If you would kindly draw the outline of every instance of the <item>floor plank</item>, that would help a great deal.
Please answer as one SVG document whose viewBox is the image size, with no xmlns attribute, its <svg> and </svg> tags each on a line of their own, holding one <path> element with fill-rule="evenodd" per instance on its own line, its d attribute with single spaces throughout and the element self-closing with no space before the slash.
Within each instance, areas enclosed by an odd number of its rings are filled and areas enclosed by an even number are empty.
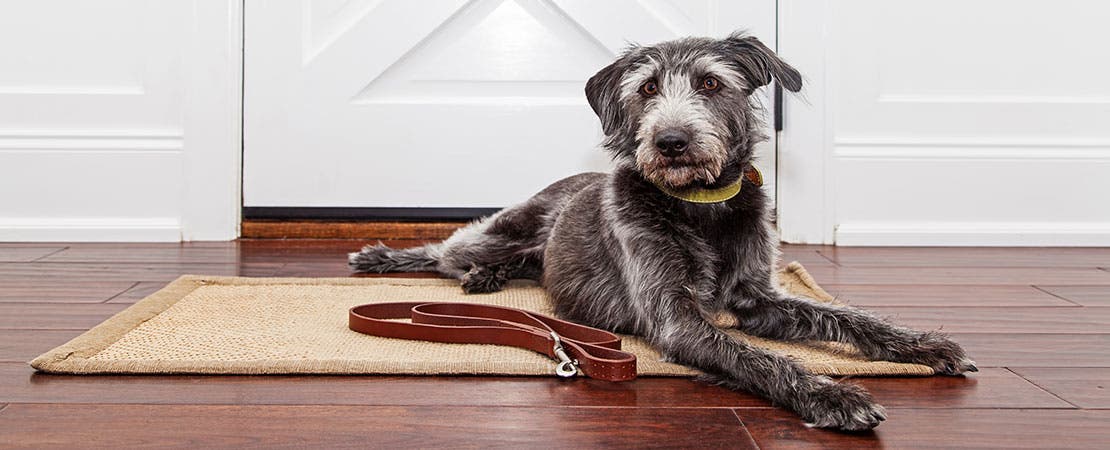
<svg viewBox="0 0 1110 450">
<path fill-rule="evenodd" d="M 0 303 L 0 329 L 13 330 L 28 330 L 32 329 L 57 330 L 87 329 L 96 325 L 129 306 L 125 304 L 83 303 L 62 304 L 58 303 Z"/>
<path fill-rule="evenodd" d="M 277 441 L 298 446 L 301 429 L 255 427 L 255 416 L 276 421 L 321 423 L 334 416 L 341 422 L 321 432 L 333 432 L 336 445 L 376 427 L 402 437 L 427 421 L 435 437 L 462 435 L 461 429 L 478 430 L 493 416 L 529 436 L 553 439 L 557 427 L 578 435 L 568 443 L 593 446 L 614 443 L 606 432 L 628 422 L 649 441 L 629 444 L 750 446 L 743 429 L 733 412 L 750 425 L 765 449 L 796 445 L 916 447 L 990 447 L 1097 446 L 1110 420 L 1105 387 L 1110 380 L 1110 273 L 1109 249 L 851 249 L 822 246 L 784 246 L 784 260 L 800 260 L 825 287 L 849 301 L 918 328 L 941 328 L 966 347 L 983 371 L 965 377 L 855 378 L 889 409 L 891 417 L 874 435 L 846 435 L 804 428 L 797 418 L 756 397 L 682 379 L 644 378 L 628 384 L 537 377 L 241 376 L 75 376 L 36 374 L 23 362 L 77 335 L 185 273 L 255 276 L 350 276 L 345 267 L 346 254 L 371 241 L 353 240 L 244 240 L 232 243 L 144 244 L 60 243 L 28 244 L 0 243 L 0 254 L 15 248 L 0 265 L 0 409 L 0 435 L 46 417 L 60 417 L 65 424 L 90 419 L 96 426 L 78 425 L 72 435 L 59 434 L 59 440 L 115 435 L 120 439 L 142 439 L 137 424 L 164 421 L 175 429 L 155 432 L 150 442 L 201 442 L 208 438 L 249 446 Z M 685 427 L 709 426 L 706 440 L 690 441 Z M 386 242 L 397 249 L 429 242 L 403 239 Z M 562 421 L 542 423 L 541 417 L 565 413 Z M 13 410 L 24 422 L 9 422 Z M 437 276 L 433 274 L 400 274 L 392 276 Z M 523 446 L 519 441 L 492 444 Z"/>
<path fill-rule="evenodd" d="M 823 288 L 843 301 L 855 306 L 919 306 L 938 307 L 961 306 L 1076 306 L 1076 304 L 1052 295 L 1031 286 L 1015 285 L 978 285 L 960 286 L 899 284 L 877 285 L 829 284 L 822 284 Z"/>
<path fill-rule="evenodd" d="M 33 279 L 0 279 L 0 302 L 94 303 L 103 302 L 130 289 L 136 283 L 129 281 L 104 281 L 61 278 L 48 283 Z"/>
<path fill-rule="evenodd" d="M 871 392 L 876 401 L 888 408 L 1070 408 L 1069 404 L 1044 391 L 1021 377 L 1005 369 L 983 368 L 979 372 L 961 376 L 942 376 L 911 378 L 885 377 L 861 377 L 853 379 Z M 926 391 L 929 395 L 917 395 Z"/>
<path fill-rule="evenodd" d="M 1044 389 L 1082 408 L 1091 409 L 1110 409 L 1110 368 L 1012 368 L 1013 371 Z"/>
<path fill-rule="evenodd" d="M 973 333 L 952 333 L 952 338 L 963 346 L 980 367 L 1110 367 L 1110 334 L 1061 334 L 1003 333 Z"/>
<path fill-rule="evenodd" d="M 564 380 L 543 377 L 291 376 L 85 376 L 40 374 L 24 364 L 8 363 L 0 366 L 0 402 L 27 403 L 141 403 L 174 404 L 353 404 L 381 406 L 507 406 L 736 407 L 741 408 L 770 407 L 768 402 L 748 394 L 731 391 L 684 378 L 646 377 L 627 383 L 610 383 L 587 379 Z M 965 377 L 861 377 L 851 380 L 870 390 L 879 402 L 890 408 L 1065 408 L 1069 405 L 1005 369 L 984 369 L 980 373 Z M 920 392 L 929 392 L 928 396 L 914 395 Z"/>
<path fill-rule="evenodd" d="M 1075 303 L 1086 306 L 1110 306 L 1110 286 L 1061 286 L 1043 285 L 1037 287 L 1047 292 Z"/>
<path fill-rule="evenodd" d="M 0 263 L 15 262 L 30 262 L 38 259 L 43 258 L 61 251 L 66 247 L 43 246 L 39 247 L 30 246 L 26 247 L 6 247 L 0 246 Z"/>
<path fill-rule="evenodd" d="M 835 266 L 834 262 L 822 255 L 818 250 L 830 247 L 828 246 L 790 245 L 784 245 L 780 248 L 781 252 L 780 261 L 784 263 L 788 263 L 792 261 L 796 261 L 808 268 L 812 267 Z"/>
<path fill-rule="evenodd" d="M 307 406 L 170 406 L 148 405 L 55 405 L 11 404 L 0 418 L 0 433 L 13 447 L 67 447 L 75 443 L 92 447 L 212 447 L 319 448 L 340 447 L 375 448 L 508 447 L 543 447 L 580 448 L 615 447 L 639 448 L 710 447 L 755 448 L 753 441 L 729 409 L 591 408 L 530 408 Z"/>
<path fill-rule="evenodd" d="M 127 290 L 107 300 L 107 303 L 125 303 L 132 304 L 137 302 L 165 287 L 169 283 L 165 282 L 140 282 L 135 284 Z"/>
<path fill-rule="evenodd" d="M 0 264 L 0 282 L 39 282 L 47 286 L 52 283 L 66 280 L 73 281 L 110 282 L 171 281 L 184 274 L 194 274 L 232 276 L 271 276 L 282 267 L 283 263 L 246 263 L 240 264 L 202 263 L 59 263 L 38 262 L 19 264 Z"/>
<path fill-rule="evenodd" d="M 1110 248 L 1053 248 L 1049 247 L 1007 248 L 927 247 L 840 247 L 830 246 L 818 250 L 822 254 L 842 266 L 883 267 L 972 267 L 976 268 L 995 267 L 1094 267 L 1110 265 Z"/>
<path fill-rule="evenodd" d="M 51 349 L 60 345 L 81 334 L 85 330 L 8 330 L 0 329 L 0 362 L 13 362 L 24 363 Z M 5 377 L 10 374 L 6 373 L 0 377 Z M 0 380 L 0 384 L 4 384 L 4 380 Z"/>
<path fill-rule="evenodd" d="M 27 403 L 135 403 L 158 404 L 303 404 L 393 406 L 487 406 L 646 407 L 767 407 L 768 403 L 754 396 L 694 381 L 688 378 L 662 377 L 647 377 L 624 383 L 614 383 L 582 378 L 567 380 L 550 377 L 439 376 L 223 376 L 189 375 L 163 376 L 64 375 L 37 373 L 25 363 L 0 363 L 0 402 Z M 1007 398 L 990 404 L 1005 405 Z"/>
<path fill-rule="evenodd" d="M 80 243 L 68 246 L 64 251 L 58 252 L 40 260 L 39 262 L 96 263 L 213 263 L 234 264 L 240 261 L 240 247 L 231 242 L 227 245 L 215 246 L 208 243 L 177 243 L 173 244 L 155 243 Z"/>
<path fill-rule="evenodd" d="M 889 411 L 888 419 L 870 433 L 843 433 L 806 427 L 798 417 L 779 409 L 736 410 L 738 415 L 762 449 L 853 449 L 883 447 L 888 448 L 936 448 L 951 449 L 974 448 L 997 449 L 1083 449 L 1104 448 L 1110 439 L 1110 411 L 1064 410 L 930 409 L 906 409 Z"/>
<path fill-rule="evenodd" d="M 229 264 L 257 262 L 314 261 L 346 261 L 346 254 L 379 240 L 241 240 L 227 243 L 196 242 L 176 244 L 146 243 L 81 243 L 69 245 L 66 250 L 44 258 L 39 262 L 122 263 L 196 263 Z M 381 241 L 392 248 L 405 248 L 434 242 L 429 240 L 394 240 Z"/>
<path fill-rule="evenodd" d="M 895 322 L 923 330 L 941 330 L 951 333 L 1056 333 L 1071 334 L 1106 333 L 1110 328 L 1110 308 L 1086 307 L 965 307 L 957 308 L 901 307 L 872 307 L 871 310 L 892 318 Z"/>
<path fill-rule="evenodd" d="M 832 285 L 847 284 L 889 285 L 894 284 L 939 285 L 964 286 L 975 285 L 1089 285 L 1106 286 L 1110 285 L 1110 273 L 1093 267 L 1087 268 L 1063 268 L 1051 267 L 1035 268 L 1027 267 L 1005 268 L 990 267 L 972 268 L 950 267 L 899 267 L 895 266 L 857 267 L 817 267 L 810 269 L 811 273 L 819 283 Z"/>
</svg>

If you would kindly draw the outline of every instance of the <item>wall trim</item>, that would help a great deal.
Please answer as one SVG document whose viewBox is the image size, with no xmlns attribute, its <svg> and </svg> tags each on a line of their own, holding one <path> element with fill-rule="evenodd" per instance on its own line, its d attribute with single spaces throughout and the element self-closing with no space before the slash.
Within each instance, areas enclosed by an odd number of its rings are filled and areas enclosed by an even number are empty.
<svg viewBox="0 0 1110 450">
<path fill-rule="evenodd" d="M 76 241 L 107 242 L 177 242 L 181 240 L 181 225 L 178 219 L 170 217 L 150 218 L 40 218 L 0 218 L 0 241 L 26 241 L 49 242 Z"/>
<path fill-rule="evenodd" d="M 836 231 L 836 245 L 841 246 L 1075 246 L 1110 246 L 1110 222 L 857 222 L 840 224 Z"/>
<path fill-rule="evenodd" d="M 957 94 L 953 95 L 935 94 L 881 94 L 876 101 L 882 103 L 906 103 L 975 104 L 1010 105 L 1014 104 L 1027 105 L 1049 104 L 1054 105 L 1101 105 L 1110 104 L 1110 96 L 1079 96 L 1057 95 L 1013 95 L 1007 94 L 993 95 L 989 94 L 979 95 L 973 95 Z"/>
<path fill-rule="evenodd" d="M 1095 160 L 1110 159 L 1110 140 L 1077 138 L 1069 139 L 1026 138 L 1020 139 L 985 138 L 981 139 L 859 136 L 837 137 L 834 143 L 834 156 L 844 159 L 881 159 L 885 160 L 902 159 L 1021 159 L 1048 160 Z"/>
<path fill-rule="evenodd" d="M 181 152 L 184 148 L 184 137 L 180 131 L 168 132 L 145 130 L 2 130 L 0 134 L 0 151 L 80 151 L 84 150 L 122 152 L 128 151 L 143 152 Z"/>
</svg>

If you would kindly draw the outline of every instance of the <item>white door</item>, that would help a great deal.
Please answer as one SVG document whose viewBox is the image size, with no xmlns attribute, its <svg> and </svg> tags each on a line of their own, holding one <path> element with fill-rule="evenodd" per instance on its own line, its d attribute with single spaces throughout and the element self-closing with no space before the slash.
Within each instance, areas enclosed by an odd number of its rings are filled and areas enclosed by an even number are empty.
<svg viewBox="0 0 1110 450">
<path fill-rule="evenodd" d="M 839 245 L 1110 245 L 1110 83 L 1110 27 L 1110 3 L 1083 1 L 979 1 L 941 0 L 926 2 L 782 0 L 780 47 L 812 82 L 806 97 L 813 105 L 786 103 L 787 127 L 780 150 L 781 180 L 779 223 L 787 242 L 834 242 Z"/>
<path fill-rule="evenodd" d="M 598 147 L 601 127 L 583 97 L 584 80 L 611 61 L 630 42 L 651 43 L 688 35 L 723 36 L 737 29 L 749 29 L 770 46 L 775 46 L 775 0 L 714 1 L 472 0 L 341 0 L 281 1 L 247 0 L 245 9 L 244 206 L 250 207 L 445 208 L 495 208 L 517 203 L 555 180 L 584 171 L 609 169 L 609 159 Z M 773 189 L 774 150 L 770 142 L 760 149 L 761 164 Z"/>
</svg>

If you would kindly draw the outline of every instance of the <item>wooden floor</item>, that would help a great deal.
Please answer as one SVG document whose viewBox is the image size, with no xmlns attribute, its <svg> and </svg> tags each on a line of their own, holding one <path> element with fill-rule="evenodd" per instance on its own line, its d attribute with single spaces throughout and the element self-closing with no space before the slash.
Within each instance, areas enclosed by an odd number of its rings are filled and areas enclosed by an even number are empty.
<svg viewBox="0 0 1110 450">
<path fill-rule="evenodd" d="M 1108 448 L 1110 439 L 1110 249 L 944 249 L 785 247 L 784 259 L 801 261 L 827 289 L 853 304 L 870 308 L 919 328 L 944 328 L 968 349 L 982 371 L 965 377 L 859 379 L 888 410 L 889 419 L 873 432 L 853 435 L 805 428 L 798 418 L 751 396 L 680 379 L 644 378 L 625 383 L 519 377 L 270 376 L 57 376 L 34 373 L 25 361 L 75 336 L 182 274 L 265 276 L 347 276 L 344 254 L 360 242 L 259 240 L 233 243 L 165 244 L 0 244 L 0 447 L 76 446 L 369 447 L 603 447 L 820 447 L 843 448 L 877 447 Z"/>
</svg>

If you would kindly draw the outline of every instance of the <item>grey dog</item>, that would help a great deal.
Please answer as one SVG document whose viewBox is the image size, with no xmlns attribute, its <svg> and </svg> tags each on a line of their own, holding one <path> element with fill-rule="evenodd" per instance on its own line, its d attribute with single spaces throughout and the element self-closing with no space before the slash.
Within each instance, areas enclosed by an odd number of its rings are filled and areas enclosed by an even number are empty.
<svg viewBox="0 0 1110 450">
<path fill-rule="evenodd" d="M 379 244 L 350 255 L 349 266 L 357 272 L 434 271 L 459 279 L 466 293 L 494 292 L 514 277 L 540 280 L 553 297 L 557 315 L 588 325 L 645 337 L 670 361 L 698 368 L 712 381 L 731 388 L 755 393 L 791 410 L 813 426 L 852 430 L 871 429 L 885 418 L 885 412 L 861 386 L 811 374 L 790 359 L 749 345 L 717 328 L 710 319 L 721 312 L 736 316 L 736 328 L 754 336 L 791 341 L 838 341 L 855 345 L 867 358 L 923 364 L 949 375 L 978 370 L 960 346 L 938 332 L 921 332 L 894 325 L 860 309 L 828 305 L 781 292 L 775 281 L 778 245 L 766 194 L 743 175 L 752 163 L 753 145 L 763 140 L 761 111 L 751 94 L 774 79 L 784 88 L 797 93 L 801 88 L 801 75 L 754 37 L 737 32 L 725 39 L 686 38 L 650 46 L 634 46 L 587 81 L 585 93 L 605 132 L 604 145 L 616 163 L 612 174 L 586 173 L 559 180 L 525 202 L 468 225 L 443 242 L 410 249 L 392 249 Z M 689 201 L 675 192 L 718 192 L 740 187 L 734 195 L 709 203 Z"/>
</svg>

